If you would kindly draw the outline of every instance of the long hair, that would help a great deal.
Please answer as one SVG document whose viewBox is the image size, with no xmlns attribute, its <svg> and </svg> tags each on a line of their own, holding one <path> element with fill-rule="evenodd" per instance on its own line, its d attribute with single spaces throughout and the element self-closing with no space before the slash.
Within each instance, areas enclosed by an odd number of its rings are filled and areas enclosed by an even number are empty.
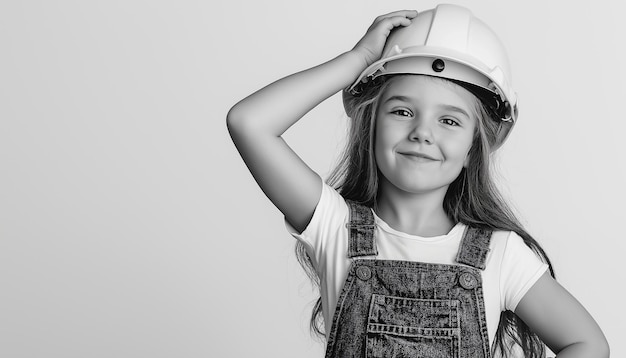
<svg viewBox="0 0 626 358">
<path fill-rule="evenodd" d="M 532 249 L 539 258 L 549 266 L 550 273 L 554 278 L 554 271 L 547 255 L 538 243 L 523 227 L 513 211 L 503 198 L 493 180 L 491 172 L 493 148 L 501 125 L 500 120 L 494 120 L 489 108 L 476 98 L 473 110 L 478 122 L 472 145 L 468 155 L 469 163 L 450 185 L 444 199 L 443 206 L 446 213 L 454 223 L 460 222 L 466 225 L 483 229 L 513 231 L 517 233 L 528 247 Z M 368 85 L 359 96 L 346 97 L 347 116 L 350 118 L 346 148 L 326 182 L 332 186 L 346 199 L 353 200 L 369 207 L 375 207 L 378 190 L 378 172 L 374 155 L 374 137 L 375 119 L 380 98 L 391 82 L 392 76 L 381 76 Z M 493 349 L 494 355 L 508 356 L 516 346 L 523 351 L 525 357 L 536 358 L 545 356 L 545 346 L 534 332 L 512 311 L 504 311 L 501 315 Z M 320 283 L 311 260 L 302 244 L 298 241 L 296 245 L 296 255 L 300 264 L 314 284 L 319 288 Z M 314 305 L 310 324 L 312 332 L 324 338 L 321 298 Z M 432 78 L 455 86 L 453 82 L 436 78 Z"/>
</svg>

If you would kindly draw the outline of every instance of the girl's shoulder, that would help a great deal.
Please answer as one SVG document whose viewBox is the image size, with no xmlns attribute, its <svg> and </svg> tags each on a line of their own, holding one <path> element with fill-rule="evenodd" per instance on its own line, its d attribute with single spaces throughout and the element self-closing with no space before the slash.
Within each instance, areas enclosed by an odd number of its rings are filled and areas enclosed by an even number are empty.
<svg viewBox="0 0 626 358">
<path fill-rule="evenodd" d="M 491 237 L 490 247 L 492 251 L 501 251 L 504 253 L 512 254 L 524 252 L 529 252 L 534 254 L 531 248 L 525 244 L 524 240 L 519 234 L 514 231 L 504 230 L 494 230 Z"/>
<path fill-rule="evenodd" d="M 296 238 L 304 241 L 309 242 L 315 238 L 336 234 L 339 229 L 345 229 L 345 225 L 349 220 L 350 210 L 347 201 L 342 197 L 338 191 L 323 181 L 320 181 L 322 186 L 320 197 L 310 221 L 306 228 L 300 234 L 287 222 L 285 222 L 286 227 L 290 234 Z"/>
<path fill-rule="evenodd" d="M 542 262 L 541 258 L 527 245 L 519 234 L 513 231 L 503 230 L 495 230 L 492 234 L 490 244 L 490 256 L 492 256 L 492 260 L 499 260 L 502 267 L 513 266 L 517 264 L 532 263 L 536 264 Z"/>
<path fill-rule="evenodd" d="M 521 238 L 518 234 L 513 231 L 505 230 L 494 230 L 492 233 L 491 240 L 490 245 L 491 243 L 491 249 L 497 248 L 501 248 L 505 249 L 509 242 L 512 241 L 521 240 Z"/>
<path fill-rule="evenodd" d="M 501 304 L 505 309 L 514 310 L 520 300 L 527 291 L 539 278 L 548 268 L 547 264 L 543 262 L 539 256 L 526 244 L 520 235 L 513 231 L 507 231 L 502 230 L 493 232 L 488 256 L 487 269 L 490 275 L 494 275 L 499 283 L 499 290 L 501 293 Z"/>
</svg>

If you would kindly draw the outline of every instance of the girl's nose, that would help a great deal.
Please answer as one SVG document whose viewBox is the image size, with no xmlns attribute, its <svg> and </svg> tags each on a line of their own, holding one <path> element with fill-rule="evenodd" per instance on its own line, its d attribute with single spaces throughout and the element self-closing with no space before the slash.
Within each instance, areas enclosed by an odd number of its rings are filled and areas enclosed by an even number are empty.
<svg viewBox="0 0 626 358">
<path fill-rule="evenodd" d="M 424 142 L 429 144 L 433 142 L 433 136 L 432 129 L 426 121 L 422 120 L 418 120 L 417 122 L 409 134 L 409 138 L 411 141 Z"/>
</svg>

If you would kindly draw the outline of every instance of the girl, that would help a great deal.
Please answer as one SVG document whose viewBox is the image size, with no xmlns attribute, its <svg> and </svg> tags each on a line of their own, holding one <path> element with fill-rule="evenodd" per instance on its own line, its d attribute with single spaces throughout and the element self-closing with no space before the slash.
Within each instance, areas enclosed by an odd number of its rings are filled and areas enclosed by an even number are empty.
<svg viewBox="0 0 626 358">
<path fill-rule="evenodd" d="M 517 117 L 516 95 L 510 86 L 509 69 L 503 47 L 491 30 L 466 9 L 455 5 L 442 5 L 423 13 L 399 11 L 379 16 L 354 48 L 325 63 L 274 82 L 236 104 L 228 114 L 227 122 L 233 141 L 258 184 L 285 217 L 288 228 L 298 240 L 299 259 L 320 287 L 321 295 L 312 317 L 312 327 L 322 334 L 319 317 L 323 317 L 328 357 L 468 357 L 513 356 L 514 348 L 527 357 L 545 356 L 544 343 L 560 357 L 608 357 L 610 349 L 599 327 L 582 306 L 554 280 L 550 262 L 539 244 L 524 230 L 499 195 L 489 175 L 490 156 L 505 140 Z M 281 135 L 312 108 L 341 89 L 351 128 L 346 153 L 326 184 L 284 142 Z"/>
</svg>

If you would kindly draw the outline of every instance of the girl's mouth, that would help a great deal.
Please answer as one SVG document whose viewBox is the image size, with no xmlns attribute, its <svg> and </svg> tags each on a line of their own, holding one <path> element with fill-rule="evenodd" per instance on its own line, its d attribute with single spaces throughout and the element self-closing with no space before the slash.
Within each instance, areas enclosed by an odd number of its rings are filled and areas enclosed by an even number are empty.
<svg viewBox="0 0 626 358">
<path fill-rule="evenodd" d="M 422 162 L 435 161 L 439 161 L 439 160 L 431 156 L 424 153 L 413 151 L 405 151 L 401 152 L 398 152 L 399 154 L 412 160 L 420 161 Z"/>
</svg>

